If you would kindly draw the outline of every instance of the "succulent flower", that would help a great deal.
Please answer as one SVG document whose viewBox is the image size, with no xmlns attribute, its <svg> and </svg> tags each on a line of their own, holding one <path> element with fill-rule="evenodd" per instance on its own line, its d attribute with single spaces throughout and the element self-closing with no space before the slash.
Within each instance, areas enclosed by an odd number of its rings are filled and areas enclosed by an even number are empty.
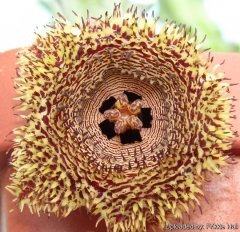
<svg viewBox="0 0 240 232">
<path fill-rule="evenodd" d="M 231 99 L 228 95 L 228 87 L 223 74 L 216 71 L 217 66 L 212 65 L 213 57 L 203 58 L 201 44 L 197 42 L 196 33 L 191 33 L 186 27 L 170 22 L 165 22 L 160 32 L 156 32 L 157 17 L 147 16 L 144 11 L 139 17 L 135 8 L 131 8 L 121 17 L 120 5 L 115 5 L 113 14 L 98 18 L 89 18 L 83 20 L 76 15 L 76 23 L 72 24 L 61 15 L 49 26 L 45 35 L 37 35 L 36 41 L 28 48 L 22 50 L 19 55 L 19 66 L 17 70 L 16 88 L 19 95 L 17 99 L 21 101 L 20 116 L 26 120 L 26 124 L 14 130 L 16 136 L 11 163 L 14 169 L 8 189 L 16 198 L 21 210 L 26 206 L 34 213 L 46 212 L 65 217 L 75 210 L 83 206 L 106 223 L 108 231 L 146 231 L 149 224 L 156 224 L 162 228 L 173 219 L 181 218 L 183 213 L 189 213 L 189 209 L 199 205 L 199 200 L 203 193 L 201 189 L 205 171 L 221 174 L 220 167 L 226 164 L 228 157 L 226 153 L 230 148 L 233 135 L 230 121 Z"/>
</svg>

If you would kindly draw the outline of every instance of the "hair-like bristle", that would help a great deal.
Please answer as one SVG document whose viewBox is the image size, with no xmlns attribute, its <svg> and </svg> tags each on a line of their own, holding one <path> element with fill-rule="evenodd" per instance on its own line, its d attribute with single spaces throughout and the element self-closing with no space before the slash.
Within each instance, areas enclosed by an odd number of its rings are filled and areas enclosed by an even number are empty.
<svg viewBox="0 0 240 232">
<path fill-rule="evenodd" d="M 153 15 L 146 17 L 145 11 L 137 16 L 137 8 L 131 7 L 125 15 L 120 12 L 120 5 L 115 5 L 112 15 L 107 14 L 103 17 L 82 19 L 76 14 L 76 23 L 72 24 L 61 15 L 48 27 L 45 35 L 37 34 L 36 40 L 31 47 L 22 50 L 19 54 L 19 66 L 17 70 L 16 88 L 21 104 L 16 106 L 27 118 L 26 124 L 14 130 L 15 137 L 11 163 L 15 171 L 11 176 L 11 184 L 6 188 L 15 196 L 21 210 L 26 206 L 34 213 L 46 212 L 65 217 L 75 210 L 83 206 L 95 215 L 99 215 L 99 221 L 104 220 L 109 231 L 124 232 L 146 231 L 147 226 L 151 223 L 158 225 L 162 228 L 173 219 L 182 218 L 182 214 L 199 204 L 199 199 L 203 194 L 201 186 L 205 178 L 203 174 L 206 170 L 221 175 L 220 167 L 225 165 L 228 158 L 226 153 L 230 148 L 233 134 L 230 122 L 231 99 L 228 95 L 229 84 L 225 83 L 223 74 L 216 71 L 217 66 L 212 68 L 213 57 L 206 59 L 201 56 L 201 43 L 197 43 L 196 31 L 192 34 L 186 27 L 172 22 L 166 22 L 159 33 L 154 30 L 158 20 Z M 139 119 L 148 121 L 146 128 L 142 128 L 136 136 L 141 136 L 141 140 L 130 144 L 121 144 L 119 138 L 107 139 L 98 126 L 105 118 L 98 110 L 106 99 L 117 96 L 125 91 L 129 91 L 141 96 L 143 104 Z"/>
</svg>

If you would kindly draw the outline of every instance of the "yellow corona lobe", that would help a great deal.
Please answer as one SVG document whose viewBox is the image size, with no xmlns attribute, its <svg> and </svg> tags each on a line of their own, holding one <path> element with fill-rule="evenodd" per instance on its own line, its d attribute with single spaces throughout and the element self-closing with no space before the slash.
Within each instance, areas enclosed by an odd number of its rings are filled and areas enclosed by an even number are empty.
<svg viewBox="0 0 240 232">
<path fill-rule="evenodd" d="M 15 196 L 21 210 L 26 206 L 34 213 L 46 212 L 65 217 L 75 210 L 83 206 L 106 223 L 108 231 L 123 232 L 147 231 L 149 224 L 155 224 L 162 228 L 173 219 L 180 218 L 199 202 L 198 198 L 202 195 L 201 186 L 204 180 L 203 173 L 208 170 L 219 175 L 221 166 L 225 165 L 228 157 L 224 154 L 229 150 L 233 136 L 230 123 L 231 100 L 228 96 L 228 86 L 224 81 L 223 75 L 211 68 L 212 58 L 204 59 L 201 55 L 202 51 L 194 36 L 185 28 L 169 22 L 165 23 L 159 33 L 155 33 L 156 17 L 146 18 L 143 12 L 140 17 L 132 6 L 125 15 L 121 16 L 120 6 L 116 5 L 111 16 L 106 13 L 105 18 L 93 19 L 88 18 L 80 22 L 78 17 L 73 25 L 61 16 L 50 25 L 46 35 L 38 35 L 32 46 L 21 51 L 16 81 L 17 90 L 21 104 L 19 110 L 25 112 L 26 124 L 14 130 L 16 136 L 12 158 L 12 165 L 15 171 L 11 176 L 11 183 L 7 188 Z M 103 133 L 106 122 L 109 128 Z"/>
</svg>

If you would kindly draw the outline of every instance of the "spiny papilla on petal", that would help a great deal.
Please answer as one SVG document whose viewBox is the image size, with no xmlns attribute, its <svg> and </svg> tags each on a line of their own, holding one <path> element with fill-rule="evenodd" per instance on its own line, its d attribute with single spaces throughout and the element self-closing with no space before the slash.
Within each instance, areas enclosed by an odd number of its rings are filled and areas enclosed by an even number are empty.
<svg viewBox="0 0 240 232">
<path fill-rule="evenodd" d="M 30 47 L 22 49 L 19 55 L 19 63 L 16 80 L 17 99 L 22 103 L 18 108 L 20 116 L 27 122 L 14 130 L 15 138 L 11 164 L 15 170 L 11 176 L 11 183 L 7 188 L 16 198 L 21 210 L 26 206 L 34 213 L 52 213 L 58 216 L 65 217 L 78 208 L 85 207 L 93 214 L 99 216 L 99 221 L 104 220 L 108 231 L 123 232 L 146 231 L 149 225 L 156 224 L 162 228 L 173 219 L 179 218 L 197 205 L 203 192 L 201 190 L 205 171 L 221 174 L 220 168 L 225 165 L 233 136 L 232 128 L 230 123 L 232 106 L 232 99 L 229 95 L 229 84 L 225 82 L 224 74 L 216 71 L 211 55 L 207 58 L 203 54 L 202 43 L 198 43 L 196 35 L 184 26 L 166 21 L 158 33 L 155 28 L 159 20 L 152 15 L 147 17 L 145 12 L 139 14 L 133 6 L 122 15 L 119 5 L 115 5 L 112 15 L 107 14 L 103 17 L 82 19 L 76 13 L 76 23 L 70 23 L 61 15 L 47 26 L 45 35 L 36 33 L 36 40 Z M 101 130 L 105 110 L 117 109 L 121 114 L 121 120 L 125 123 L 125 117 L 133 117 L 143 126 L 131 130 L 126 122 L 124 131 L 128 134 L 118 134 L 112 131 L 115 121 L 109 121 L 104 129 L 112 135 L 107 137 Z M 126 107 L 137 100 L 142 103 L 134 117 Z M 126 93 L 125 99 L 126 103 L 117 100 L 122 93 Z"/>
</svg>

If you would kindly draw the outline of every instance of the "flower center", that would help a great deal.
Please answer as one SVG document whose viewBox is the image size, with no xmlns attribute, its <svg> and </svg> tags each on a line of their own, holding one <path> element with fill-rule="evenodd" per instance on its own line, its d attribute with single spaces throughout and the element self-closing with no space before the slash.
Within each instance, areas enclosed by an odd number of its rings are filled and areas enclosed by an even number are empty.
<svg viewBox="0 0 240 232">
<path fill-rule="evenodd" d="M 141 129 L 143 125 L 141 121 L 137 116 L 141 111 L 142 103 L 143 102 L 139 99 L 135 100 L 131 105 L 128 101 L 127 95 L 124 93 L 117 97 L 117 100 L 114 105 L 114 108 L 105 111 L 104 114 L 105 119 L 107 119 L 111 122 L 114 122 L 114 130 L 117 135 L 124 133 L 128 130 L 130 129 L 135 130 L 141 130 Z"/>
<path fill-rule="evenodd" d="M 152 120 L 152 116 L 150 115 L 150 111 L 148 111 L 148 117 L 145 117 L 148 120 L 143 120 L 144 116 L 142 113 L 145 109 L 151 109 L 149 108 L 142 108 L 142 97 L 134 93 L 125 91 L 124 93 L 120 94 L 117 98 L 111 97 L 105 101 L 103 103 L 99 111 L 104 115 L 105 121 L 99 124 L 101 130 L 103 134 L 107 135 L 108 139 L 110 139 L 116 135 L 120 135 L 121 143 L 123 144 L 128 143 L 132 143 L 136 141 L 142 141 L 140 133 L 141 129 L 144 127 L 146 128 L 151 127 L 150 122 Z"/>
</svg>

